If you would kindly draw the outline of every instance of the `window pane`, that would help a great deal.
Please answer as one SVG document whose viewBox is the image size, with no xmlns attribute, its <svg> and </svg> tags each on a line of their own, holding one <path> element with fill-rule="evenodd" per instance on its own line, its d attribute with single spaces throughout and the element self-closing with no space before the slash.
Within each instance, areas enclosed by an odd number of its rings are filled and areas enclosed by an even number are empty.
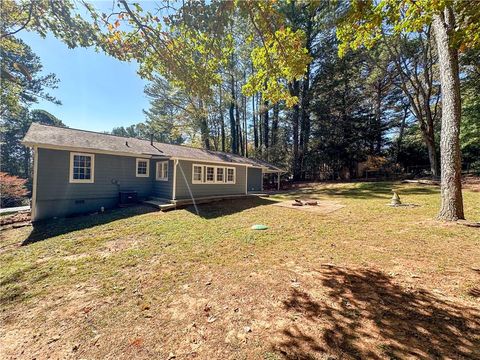
<svg viewBox="0 0 480 360">
<path fill-rule="evenodd" d="M 227 168 L 227 182 L 234 182 L 234 173 L 235 169 L 233 169 L 229 168 L 228 170 Z"/>
<path fill-rule="evenodd" d="M 73 155 L 72 174 L 72 178 L 76 180 L 92 180 L 92 156 L 84 155 Z"/>
<path fill-rule="evenodd" d="M 147 173 L 147 162 L 145 161 L 138 161 L 137 166 L 137 174 L 141 174 L 146 175 Z"/>
<path fill-rule="evenodd" d="M 168 177 L 168 162 L 164 162 L 163 165 L 163 178 L 167 179 Z"/>
<path fill-rule="evenodd" d="M 224 180 L 224 168 L 219 168 L 215 169 L 217 170 L 217 176 L 216 178 L 217 182 L 223 182 Z"/>
<path fill-rule="evenodd" d="M 207 167 L 206 170 L 206 180 L 209 181 L 214 181 L 214 174 L 215 168 L 213 167 Z"/>
<path fill-rule="evenodd" d="M 195 181 L 202 181 L 202 167 L 200 166 L 194 166 L 194 177 L 193 177 Z"/>
</svg>

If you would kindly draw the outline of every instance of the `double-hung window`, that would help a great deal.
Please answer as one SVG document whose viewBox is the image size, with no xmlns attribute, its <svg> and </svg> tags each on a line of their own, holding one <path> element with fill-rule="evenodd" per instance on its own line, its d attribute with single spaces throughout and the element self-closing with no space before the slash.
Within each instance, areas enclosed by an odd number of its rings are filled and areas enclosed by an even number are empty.
<svg viewBox="0 0 480 360">
<path fill-rule="evenodd" d="M 226 175 L 226 183 L 235 184 L 236 181 L 235 176 L 235 168 L 226 168 L 227 171 Z"/>
<path fill-rule="evenodd" d="M 149 160 L 147 159 L 136 158 L 136 176 L 139 177 L 149 177 Z"/>
<path fill-rule="evenodd" d="M 161 162 L 157 162 L 156 165 L 156 180 L 161 181 L 168 181 L 168 161 L 163 161 Z"/>
<path fill-rule="evenodd" d="M 71 152 L 70 155 L 70 174 L 69 179 L 70 183 L 94 183 L 94 154 L 76 153 Z"/>
<path fill-rule="evenodd" d="M 217 167 L 216 170 L 216 182 L 219 183 L 224 183 L 224 173 L 225 169 L 222 167 Z"/>
<path fill-rule="evenodd" d="M 198 184 L 203 183 L 203 169 L 204 167 L 200 165 L 193 165 L 193 170 L 192 183 L 194 184 Z"/>
<path fill-rule="evenodd" d="M 214 183 L 215 181 L 215 167 L 211 166 L 206 166 L 206 171 L 205 182 L 210 183 Z"/>
</svg>

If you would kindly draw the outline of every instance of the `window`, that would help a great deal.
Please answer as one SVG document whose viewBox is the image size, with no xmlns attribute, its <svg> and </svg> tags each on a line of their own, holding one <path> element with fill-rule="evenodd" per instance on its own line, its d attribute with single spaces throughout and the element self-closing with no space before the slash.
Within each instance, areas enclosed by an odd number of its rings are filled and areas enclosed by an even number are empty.
<svg viewBox="0 0 480 360">
<path fill-rule="evenodd" d="M 236 184 L 236 169 L 232 167 L 210 166 L 196 164 L 192 164 L 192 183 L 195 184 Z"/>
<path fill-rule="evenodd" d="M 94 183 L 94 154 L 74 153 L 70 153 L 70 183 Z"/>
<path fill-rule="evenodd" d="M 149 160 L 147 159 L 138 159 L 137 157 L 136 162 L 136 176 L 139 177 L 149 177 Z"/>
<path fill-rule="evenodd" d="M 226 183 L 230 183 L 234 184 L 235 182 L 235 168 L 227 168 L 227 176 Z"/>
<path fill-rule="evenodd" d="M 215 182 L 215 167 L 207 166 L 206 167 L 206 175 L 205 182 Z"/>
<path fill-rule="evenodd" d="M 156 180 L 163 181 L 168 181 L 168 161 L 163 161 L 161 162 L 157 162 L 156 165 Z"/>
<path fill-rule="evenodd" d="M 203 166 L 197 165 L 193 165 L 193 174 L 192 183 L 195 184 L 202 183 L 203 181 Z"/>
<path fill-rule="evenodd" d="M 223 183 L 224 181 L 224 168 L 222 167 L 217 167 L 216 170 L 216 182 L 219 183 Z"/>
</svg>

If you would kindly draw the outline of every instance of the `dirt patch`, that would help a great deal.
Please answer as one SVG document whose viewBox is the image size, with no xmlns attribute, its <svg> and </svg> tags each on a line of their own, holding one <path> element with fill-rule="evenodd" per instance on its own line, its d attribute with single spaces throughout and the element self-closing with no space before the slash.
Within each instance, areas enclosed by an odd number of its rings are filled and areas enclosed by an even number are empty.
<svg viewBox="0 0 480 360">
<path fill-rule="evenodd" d="M 315 213 L 319 214 L 324 215 L 331 213 L 345 207 L 346 206 L 337 202 L 331 201 L 318 201 L 317 205 L 305 205 L 301 206 L 295 205 L 295 200 L 289 200 L 273 204 L 273 206 L 277 206 L 287 208 L 298 210 Z"/>
</svg>

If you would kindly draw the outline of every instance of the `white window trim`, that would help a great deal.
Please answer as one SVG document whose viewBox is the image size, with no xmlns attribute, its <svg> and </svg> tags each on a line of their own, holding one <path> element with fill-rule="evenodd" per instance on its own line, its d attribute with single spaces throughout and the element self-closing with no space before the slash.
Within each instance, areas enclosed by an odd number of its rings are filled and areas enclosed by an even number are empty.
<svg viewBox="0 0 480 360">
<path fill-rule="evenodd" d="M 228 184 L 236 184 L 236 168 L 234 167 L 226 167 L 226 171 L 225 172 L 226 174 L 225 179 L 225 183 Z M 228 181 L 228 169 L 233 169 L 233 183 L 232 181 Z"/>
<path fill-rule="evenodd" d="M 213 165 L 195 164 L 195 162 L 192 166 L 192 184 L 227 184 L 231 185 L 236 184 L 236 168 L 234 167 L 217 166 Z M 214 177 L 213 181 L 207 181 L 206 174 L 207 173 L 206 168 L 214 168 Z M 200 180 L 194 180 L 194 171 L 195 167 L 199 167 L 202 171 L 201 175 L 202 179 Z M 217 181 L 217 169 L 223 169 L 223 181 Z M 233 170 L 233 181 L 227 181 L 228 168 Z"/>
<path fill-rule="evenodd" d="M 204 176 L 204 165 L 194 164 L 192 164 L 192 184 L 203 184 Z M 195 167 L 200 167 L 201 169 L 201 180 L 195 180 L 194 177 L 194 171 Z"/>
<path fill-rule="evenodd" d="M 149 177 L 149 174 L 150 160 L 146 158 L 136 158 L 136 170 L 135 168 L 136 177 Z M 139 174 L 138 171 L 138 165 L 140 161 L 144 161 L 147 163 L 146 170 L 146 174 Z"/>
<path fill-rule="evenodd" d="M 70 152 L 70 157 L 69 178 L 69 182 L 72 183 L 94 183 L 94 177 L 95 159 L 95 155 L 93 154 L 88 153 Z M 89 179 L 75 179 L 73 178 L 73 174 L 74 156 L 77 156 L 75 155 L 82 156 L 87 156 L 91 157 L 91 178 Z"/>
<path fill-rule="evenodd" d="M 156 163 L 156 181 L 168 181 L 168 161 L 159 161 L 157 162 Z M 159 172 L 159 166 L 163 166 L 162 167 L 166 164 L 166 170 L 167 176 L 162 178 L 158 176 Z M 165 174 L 164 170 L 163 173 L 164 174 Z"/>
<path fill-rule="evenodd" d="M 225 177 L 226 169 L 223 167 L 216 167 L 215 170 L 215 177 L 214 179 L 216 183 L 225 183 Z M 219 181 L 218 178 L 218 169 L 222 169 L 223 170 L 222 177 L 222 181 Z"/>
<path fill-rule="evenodd" d="M 215 177 L 216 175 L 216 166 L 206 165 L 205 166 L 205 174 L 204 179 L 205 183 L 210 184 L 214 184 L 216 181 Z M 207 168 L 213 168 L 213 180 L 207 180 Z"/>
</svg>

